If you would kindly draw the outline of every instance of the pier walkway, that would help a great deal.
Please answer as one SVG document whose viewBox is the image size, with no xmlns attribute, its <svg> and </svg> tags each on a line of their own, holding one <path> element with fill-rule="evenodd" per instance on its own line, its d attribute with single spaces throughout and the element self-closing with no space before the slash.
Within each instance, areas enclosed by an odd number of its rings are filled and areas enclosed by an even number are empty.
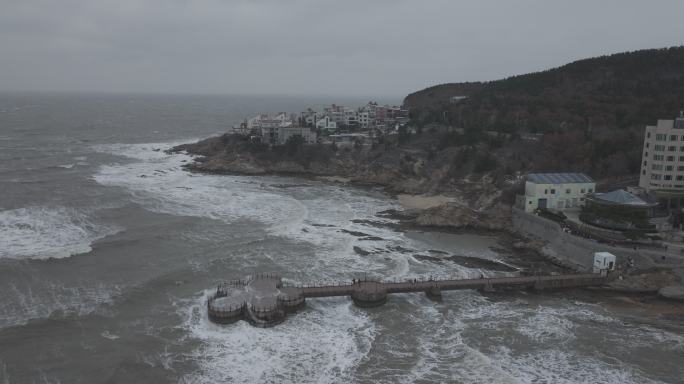
<svg viewBox="0 0 684 384">
<path fill-rule="evenodd" d="M 302 295 L 306 298 L 342 296 L 351 296 L 355 291 L 378 290 L 385 290 L 387 294 L 398 293 L 425 292 L 436 289 L 444 291 L 469 289 L 486 290 L 495 290 L 499 288 L 524 288 L 545 289 L 579 287 L 597 285 L 601 285 L 607 280 L 605 276 L 598 274 L 575 274 L 573 275 L 558 275 L 488 278 L 433 280 L 417 280 L 401 282 L 390 282 L 360 281 L 354 284 L 304 287 L 300 288 Z"/>
<path fill-rule="evenodd" d="M 286 314 L 295 311 L 303 306 L 306 298 L 350 296 L 356 305 L 362 307 L 375 307 L 385 303 L 389 294 L 423 292 L 430 298 L 439 299 L 443 291 L 471 289 L 490 291 L 513 289 L 532 289 L 537 290 L 571 288 L 604 285 L 611 277 L 605 273 L 599 274 L 579 274 L 465 279 L 436 279 L 420 280 L 416 279 L 399 282 L 389 282 L 355 279 L 349 284 L 314 285 L 308 286 L 283 286 L 281 277 L 270 274 L 259 274 L 249 279 L 224 283 L 218 286 L 215 294 L 208 299 L 207 307 L 210 320 L 219 323 L 230 323 L 243 319 L 258 327 L 269 327 L 284 321 Z"/>
</svg>

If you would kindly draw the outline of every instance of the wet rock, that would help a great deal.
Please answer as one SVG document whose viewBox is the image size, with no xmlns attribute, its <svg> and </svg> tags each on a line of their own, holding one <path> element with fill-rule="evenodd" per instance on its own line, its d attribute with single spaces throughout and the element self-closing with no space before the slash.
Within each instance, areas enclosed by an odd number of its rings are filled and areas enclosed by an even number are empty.
<svg viewBox="0 0 684 384">
<path fill-rule="evenodd" d="M 391 251 L 393 251 L 406 254 L 407 253 L 411 253 L 416 251 L 399 246 L 391 246 L 387 248 Z"/>
<path fill-rule="evenodd" d="M 450 261 L 465 267 L 475 269 L 483 269 L 502 272 L 514 272 L 518 269 L 496 261 L 469 256 L 454 255 L 445 257 L 440 257 L 424 255 L 413 255 L 416 259 L 440 264 L 446 261 Z"/>
<path fill-rule="evenodd" d="M 421 211 L 414 220 L 417 225 L 432 227 L 470 228 L 493 230 L 508 230 L 510 227 L 510 207 L 498 204 L 487 210 L 481 211 L 477 211 L 467 206 L 448 203 Z"/>
<path fill-rule="evenodd" d="M 673 300 L 684 301 L 684 286 L 680 285 L 673 285 L 667 286 L 659 289 L 658 293 L 661 297 Z"/>
<path fill-rule="evenodd" d="M 532 250 L 537 251 L 541 250 L 544 246 L 544 242 L 540 240 L 530 240 L 528 241 L 517 241 L 512 244 L 512 248 L 515 250 L 523 251 L 528 250 Z"/>
<path fill-rule="evenodd" d="M 363 249 L 357 246 L 354 246 L 353 249 L 356 253 L 362 256 L 365 256 L 370 255 L 370 252 Z"/>
<path fill-rule="evenodd" d="M 362 232 L 356 231 L 352 231 L 344 229 L 342 229 L 339 231 L 345 233 L 358 237 L 368 237 L 371 235 Z"/>
<path fill-rule="evenodd" d="M 358 240 L 365 241 L 380 241 L 384 240 L 383 238 L 375 236 L 366 236 L 368 237 L 363 237 Z"/>
</svg>

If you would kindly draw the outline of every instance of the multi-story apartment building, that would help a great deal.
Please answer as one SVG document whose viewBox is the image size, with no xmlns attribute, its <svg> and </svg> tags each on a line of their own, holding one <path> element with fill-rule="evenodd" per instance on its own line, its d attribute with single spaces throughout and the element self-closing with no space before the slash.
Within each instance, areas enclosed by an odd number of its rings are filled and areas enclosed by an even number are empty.
<svg viewBox="0 0 684 384">
<path fill-rule="evenodd" d="M 369 111 L 362 109 L 358 112 L 358 122 L 360 127 L 365 129 L 369 127 L 370 123 Z"/>
<path fill-rule="evenodd" d="M 678 195 L 684 196 L 684 114 L 674 120 L 659 120 L 655 126 L 647 126 L 645 132 L 639 186 L 649 192 L 659 197 Z"/>
</svg>

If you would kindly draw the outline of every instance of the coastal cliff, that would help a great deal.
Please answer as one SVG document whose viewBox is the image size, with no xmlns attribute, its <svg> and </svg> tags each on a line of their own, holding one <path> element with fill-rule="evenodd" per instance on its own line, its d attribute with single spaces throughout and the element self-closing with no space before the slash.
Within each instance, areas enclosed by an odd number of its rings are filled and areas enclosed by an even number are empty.
<svg viewBox="0 0 684 384">
<path fill-rule="evenodd" d="M 458 148 L 450 148 L 435 154 L 432 140 L 413 140 L 411 145 L 402 145 L 385 138 L 382 144 L 352 146 L 339 148 L 329 145 L 303 145 L 296 148 L 280 147 L 268 147 L 249 142 L 245 137 L 227 134 L 172 148 L 177 152 L 184 151 L 198 156 L 195 162 L 186 166 L 189 170 L 197 172 L 223 174 L 263 175 L 270 174 L 325 178 L 329 180 L 347 182 L 358 185 L 382 186 L 389 194 L 400 195 L 438 196 L 442 199 L 424 199 L 407 206 L 412 213 L 409 221 L 421 226 L 499 230 L 509 228 L 511 196 L 516 185 L 506 181 L 495 172 L 467 171 L 472 167 Z"/>
</svg>

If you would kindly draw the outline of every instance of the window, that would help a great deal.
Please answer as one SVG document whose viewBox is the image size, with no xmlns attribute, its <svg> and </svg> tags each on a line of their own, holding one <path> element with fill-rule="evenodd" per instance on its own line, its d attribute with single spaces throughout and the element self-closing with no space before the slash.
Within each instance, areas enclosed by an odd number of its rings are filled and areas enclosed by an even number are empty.
<svg viewBox="0 0 684 384">
<path fill-rule="evenodd" d="M 664 159 L 664 155 L 653 155 L 653 160 L 658 161 L 663 161 Z"/>
<path fill-rule="evenodd" d="M 678 140 L 678 136 L 676 135 L 670 135 L 670 141 L 676 141 Z"/>
<path fill-rule="evenodd" d="M 668 171 L 673 171 L 673 166 L 669 165 L 665 167 L 665 170 Z"/>
<path fill-rule="evenodd" d="M 571 193 L 571 189 L 566 189 L 566 194 L 570 194 Z"/>
<path fill-rule="evenodd" d="M 590 187 L 588 190 L 588 193 L 592 193 L 593 191 L 592 187 L 591 189 Z"/>
<path fill-rule="evenodd" d="M 659 164 L 652 164 L 652 165 L 651 169 L 654 170 L 661 170 L 663 169 L 663 165 Z"/>
<path fill-rule="evenodd" d="M 684 166 L 678 166 L 677 169 L 677 171 L 684 171 Z"/>
<path fill-rule="evenodd" d="M 676 185 L 673 187 L 678 188 L 684 188 L 684 185 Z"/>
<path fill-rule="evenodd" d="M 660 180 L 662 179 L 662 175 L 660 174 L 651 174 L 651 179 L 654 180 Z"/>
<path fill-rule="evenodd" d="M 650 138 L 651 137 L 651 133 L 649 132 L 647 132 L 647 136 L 645 137 Z"/>
<path fill-rule="evenodd" d="M 684 156 L 679 156 L 679 161 L 684 161 Z"/>
<path fill-rule="evenodd" d="M 672 180 L 672 175 L 665 175 L 664 178 L 664 180 Z"/>
<path fill-rule="evenodd" d="M 553 194 L 555 194 L 555 189 L 551 189 L 550 193 Z"/>
<path fill-rule="evenodd" d="M 680 146 L 680 152 L 684 152 L 684 146 Z M 684 139 L 684 136 L 682 136 L 683 137 Z"/>
<path fill-rule="evenodd" d="M 666 150 L 670 151 L 674 151 L 678 150 L 676 148 L 676 146 L 668 146 L 668 149 Z"/>
<path fill-rule="evenodd" d="M 646 174 L 646 170 L 642 170 L 642 175 L 645 175 Z"/>
<path fill-rule="evenodd" d="M 667 156 L 666 161 L 674 161 L 674 156 Z"/>
<path fill-rule="evenodd" d="M 646 142 L 645 145 L 646 148 L 649 148 L 650 144 L 649 142 Z"/>
<path fill-rule="evenodd" d="M 676 181 L 684 181 L 684 176 L 680 175 L 676 176 Z"/>
<path fill-rule="evenodd" d="M 656 152 L 660 152 L 665 151 L 665 145 L 656 145 L 655 144 L 654 149 Z"/>
<path fill-rule="evenodd" d="M 581 203 L 582 202 L 586 199 L 582 197 L 583 198 L 580 198 Z"/>
<path fill-rule="evenodd" d="M 647 161 L 643 161 L 643 166 L 647 166 Z"/>
<path fill-rule="evenodd" d="M 665 134 L 656 134 L 656 141 L 665 141 L 667 139 L 667 135 Z"/>
<path fill-rule="evenodd" d="M 581 189 L 581 193 L 584 194 L 585 193 L 585 189 Z"/>
</svg>

